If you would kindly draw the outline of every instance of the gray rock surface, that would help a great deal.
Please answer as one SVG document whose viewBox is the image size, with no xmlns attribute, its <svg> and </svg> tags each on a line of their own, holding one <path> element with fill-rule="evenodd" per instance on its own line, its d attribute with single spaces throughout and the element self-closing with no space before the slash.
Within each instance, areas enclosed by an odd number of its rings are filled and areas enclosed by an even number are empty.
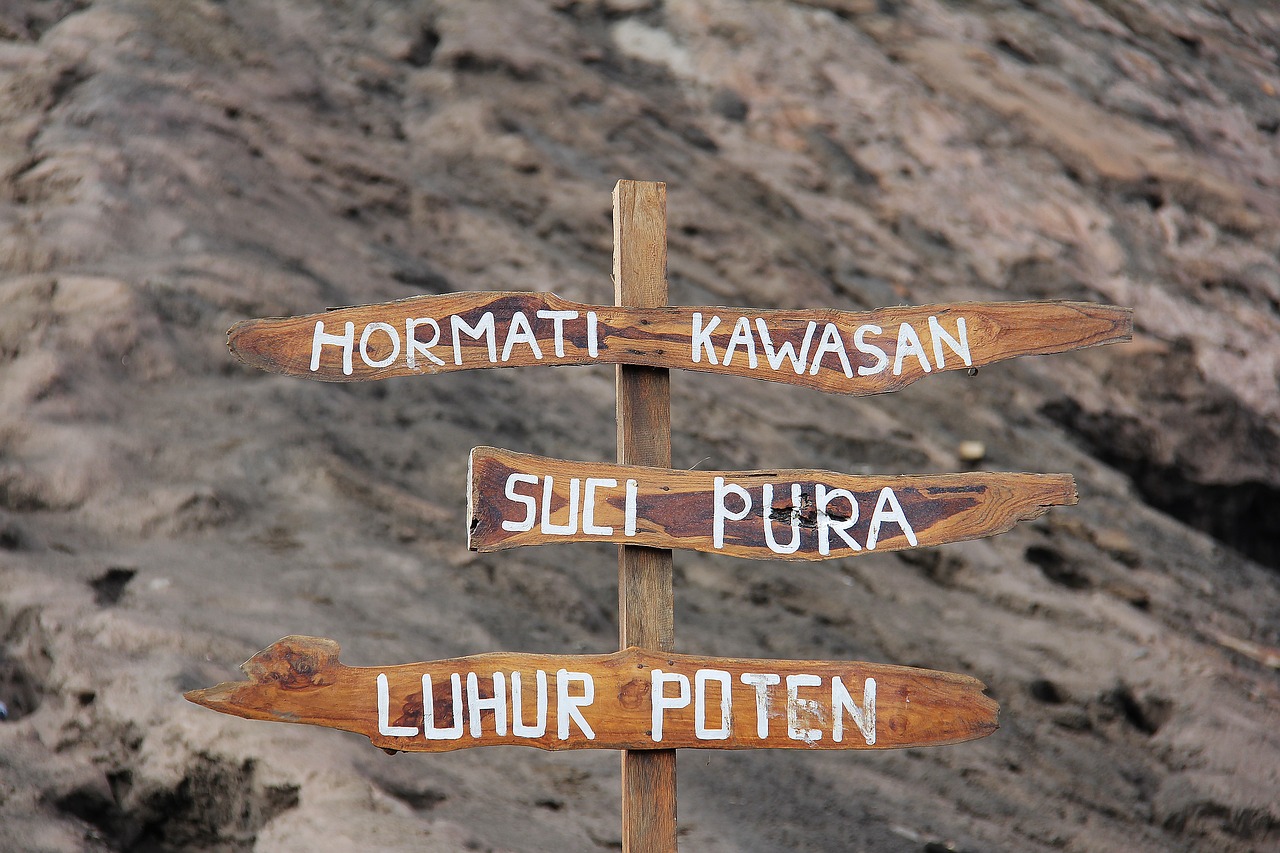
<svg viewBox="0 0 1280 853">
<path fill-rule="evenodd" d="M 971 745 L 884 753 L 684 752 L 679 759 L 684 850 L 1272 850 L 1280 841 L 1280 439 L 1280 15 L 1270 3 L 636 0 L 395 2 L 388 0 L 5 0 L 0 3 L 0 701 L 0 850 L 593 850 L 620 846 L 616 755 L 505 749 L 388 757 L 351 734 L 225 718 L 182 701 L 181 691 L 235 678 L 237 663 L 286 633 L 334 637 L 350 664 L 396 663 L 489 651 L 604 652 L 616 644 L 615 557 L 611 549 L 570 545 L 475 556 L 464 545 L 466 451 L 477 443 L 584 460 L 613 459 L 612 374 L 607 368 L 479 372 L 342 387 L 253 373 L 226 355 L 223 334 L 234 321 L 460 289 L 550 290 L 576 301 L 610 301 L 610 187 L 621 177 L 668 182 L 672 302 L 851 309 L 963 299 L 1074 298 L 1133 306 L 1134 343 L 929 378 L 895 395 L 851 400 L 743 379 L 673 375 L 677 467 L 813 467 L 891 473 L 957 471 L 962 441 L 981 441 L 988 469 L 1073 472 L 1082 500 L 997 538 L 932 550 L 790 566 L 677 553 L 677 642 L 683 652 L 752 657 L 849 658 L 928 666 L 981 677 L 1002 705 L 1002 729 Z"/>
</svg>

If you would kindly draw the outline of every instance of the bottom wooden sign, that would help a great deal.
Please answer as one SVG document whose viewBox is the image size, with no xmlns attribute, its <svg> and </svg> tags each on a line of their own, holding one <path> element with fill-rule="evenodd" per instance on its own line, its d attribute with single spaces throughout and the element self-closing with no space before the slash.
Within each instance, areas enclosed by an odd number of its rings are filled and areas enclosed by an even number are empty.
<svg viewBox="0 0 1280 853">
<path fill-rule="evenodd" d="M 869 663 L 716 658 L 661 653 L 633 648 L 611 654 L 572 656 L 500 653 L 385 667 L 349 667 L 339 662 L 339 645 L 330 639 L 289 636 L 252 657 L 241 668 L 250 679 L 186 693 L 186 699 L 217 711 L 248 718 L 325 726 L 367 735 L 374 745 L 390 750 L 433 752 L 502 744 L 530 746 L 549 750 L 595 748 L 627 749 L 714 748 L 876 749 L 950 744 L 986 736 L 997 728 L 998 707 L 975 678 L 945 672 Z"/>
</svg>

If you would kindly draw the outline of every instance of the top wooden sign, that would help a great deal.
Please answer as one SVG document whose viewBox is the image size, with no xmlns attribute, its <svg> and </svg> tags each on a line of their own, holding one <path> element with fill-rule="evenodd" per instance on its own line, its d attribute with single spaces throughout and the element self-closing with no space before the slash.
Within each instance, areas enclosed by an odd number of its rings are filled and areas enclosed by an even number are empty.
<svg viewBox="0 0 1280 853">
<path fill-rule="evenodd" d="M 230 329 L 227 346 L 243 362 L 269 371 L 330 381 L 355 381 L 479 368 L 602 363 L 685 369 L 743 376 L 816 388 L 829 393 L 864 395 L 897 390 L 931 372 L 978 367 L 1015 356 L 1055 353 L 1131 339 L 1131 309 L 1076 302 L 963 303 L 887 308 L 869 312 L 765 310 L 719 307 L 632 308 L 572 303 L 548 293 L 469 292 L 412 298 L 297 317 L 248 320 Z"/>
</svg>

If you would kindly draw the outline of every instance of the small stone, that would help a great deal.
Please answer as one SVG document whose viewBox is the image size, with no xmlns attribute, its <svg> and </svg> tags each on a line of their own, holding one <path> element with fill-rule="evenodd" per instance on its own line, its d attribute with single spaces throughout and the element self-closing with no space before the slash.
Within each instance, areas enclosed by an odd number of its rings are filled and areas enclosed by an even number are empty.
<svg viewBox="0 0 1280 853">
<path fill-rule="evenodd" d="M 1063 728 L 1076 731 L 1086 731 L 1092 727 L 1091 721 L 1084 709 L 1072 706 L 1059 708 L 1052 713 L 1051 719 L 1054 724 Z"/>
<path fill-rule="evenodd" d="M 647 11 L 653 7 L 655 0 L 604 0 L 603 6 L 607 12 L 618 15 L 634 14 Z"/>
<path fill-rule="evenodd" d="M 1028 690 L 1031 696 L 1042 703 L 1053 705 L 1063 704 L 1067 699 L 1066 695 L 1057 684 L 1047 678 L 1037 678 L 1028 683 Z"/>
<path fill-rule="evenodd" d="M 965 440 L 960 443 L 957 449 L 957 453 L 961 461 L 968 463 L 978 463 L 985 459 L 986 453 L 985 443 L 975 440 Z"/>
<path fill-rule="evenodd" d="M 1110 594 L 1126 602 L 1137 609 L 1146 610 L 1150 608 L 1150 597 L 1147 591 L 1136 585 L 1118 581 L 1107 583 L 1103 588 Z"/>
<path fill-rule="evenodd" d="M 711 100 L 711 108 L 726 119 L 737 122 L 744 121 L 749 113 L 749 106 L 742 96 L 732 89 L 726 88 L 721 88 L 714 93 Z"/>
<path fill-rule="evenodd" d="M 1130 538 L 1125 532 L 1112 528 L 1106 528 L 1093 531 L 1092 538 L 1095 545 L 1100 549 L 1126 566 L 1135 567 L 1140 561 L 1140 554 Z"/>
</svg>

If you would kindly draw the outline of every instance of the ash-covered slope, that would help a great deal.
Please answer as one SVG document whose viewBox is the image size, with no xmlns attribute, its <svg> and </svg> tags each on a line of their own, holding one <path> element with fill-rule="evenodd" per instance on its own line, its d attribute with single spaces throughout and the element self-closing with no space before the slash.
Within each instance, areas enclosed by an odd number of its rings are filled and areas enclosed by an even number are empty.
<svg viewBox="0 0 1280 853">
<path fill-rule="evenodd" d="M 928 378 L 895 395 L 853 400 L 742 379 L 673 375 L 676 466 L 708 468 L 797 467 L 892 473 L 956 471 L 961 440 L 983 441 L 988 469 L 1074 473 L 1081 502 L 990 541 L 813 564 L 752 563 L 677 553 L 677 642 L 681 651 L 746 657 L 851 658 L 928 666 L 982 678 L 1002 705 L 1001 731 L 975 744 L 887 753 L 682 752 L 681 843 L 687 850 L 1268 850 L 1280 836 L 1278 495 L 1280 491 L 1280 162 L 1280 16 L 1265 3 L 1000 3 L 678 0 L 384 2 L 23 0 L 0 6 L 0 694 L 0 849 L 610 849 L 619 843 L 616 756 L 509 749 L 388 758 L 354 735 L 223 718 L 181 700 L 181 691 L 235 678 L 237 663 L 286 633 L 333 637 L 351 664 L 397 663 L 490 651 L 605 652 L 615 647 L 615 557 L 608 547 L 561 546 L 476 556 L 464 548 L 466 451 L 479 443 L 588 461 L 613 458 L 612 372 L 603 368 L 480 372 L 339 387 L 246 371 L 224 352 L 224 331 L 237 320 L 453 290 L 550 290 L 575 301 L 610 301 L 610 189 L 619 177 L 668 182 L 671 295 L 675 303 L 850 309 L 965 299 L 1073 298 L 1133 306 L 1135 343 Z"/>
</svg>

